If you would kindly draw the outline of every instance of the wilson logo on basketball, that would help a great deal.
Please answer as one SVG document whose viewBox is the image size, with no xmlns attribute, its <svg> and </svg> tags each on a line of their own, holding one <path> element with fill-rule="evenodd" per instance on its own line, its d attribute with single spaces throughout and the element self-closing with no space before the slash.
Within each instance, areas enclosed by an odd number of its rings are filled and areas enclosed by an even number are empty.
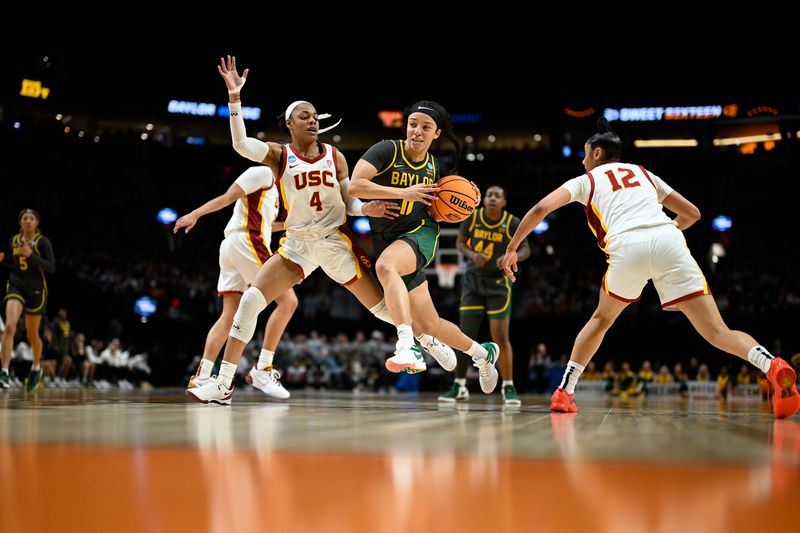
<svg viewBox="0 0 800 533">
<path fill-rule="evenodd" d="M 449 200 L 450 204 L 452 204 L 461 209 L 470 210 L 474 209 L 474 207 L 469 205 L 467 202 L 462 199 L 455 196 L 450 196 Z"/>
</svg>

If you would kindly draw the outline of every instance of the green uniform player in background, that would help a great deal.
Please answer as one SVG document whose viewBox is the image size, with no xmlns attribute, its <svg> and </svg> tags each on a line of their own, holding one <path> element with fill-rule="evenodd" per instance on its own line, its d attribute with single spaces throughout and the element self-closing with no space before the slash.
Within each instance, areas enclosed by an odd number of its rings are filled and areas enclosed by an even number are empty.
<svg viewBox="0 0 800 533">
<path fill-rule="evenodd" d="M 509 336 L 511 305 L 511 282 L 499 266 L 507 246 L 520 222 L 518 218 L 505 211 L 506 199 L 505 191 L 500 186 L 492 186 L 487 189 L 483 202 L 484 207 L 478 209 L 460 225 L 457 247 L 470 261 L 462 280 L 462 289 L 460 307 L 460 329 L 471 338 L 477 336 L 484 316 L 488 317 L 492 339 L 499 347 L 504 356 L 500 361 L 500 372 L 502 376 L 502 394 L 506 405 L 519 406 L 521 402 L 513 383 L 513 354 Z M 448 402 L 468 399 L 469 393 L 466 387 L 466 373 L 472 360 L 457 351 L 458 361 L 455 382 L 447 392 L 439 397 L 439 401 Z M 520 260 L 528 258 L 531 250 L 525 240 L 518 250 Z"/>
</svg>

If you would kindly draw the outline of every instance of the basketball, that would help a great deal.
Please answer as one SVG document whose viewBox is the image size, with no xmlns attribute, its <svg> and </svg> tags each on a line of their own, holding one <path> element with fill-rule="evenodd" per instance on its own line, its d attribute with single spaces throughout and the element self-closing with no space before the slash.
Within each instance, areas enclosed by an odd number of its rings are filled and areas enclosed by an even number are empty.
<svg viewBox="0 0 800 533">
<path fill-rule="evenodd" d="M 429 207 L 429 212 L 437 221 L 455 223 L 463 221 L 471 215 L 477 206 L 478 198 L 471 182 L 463 177 L 451 174 L 440 179 L 435 184 L 440 187 L 438 196 Z"/>
</svg>

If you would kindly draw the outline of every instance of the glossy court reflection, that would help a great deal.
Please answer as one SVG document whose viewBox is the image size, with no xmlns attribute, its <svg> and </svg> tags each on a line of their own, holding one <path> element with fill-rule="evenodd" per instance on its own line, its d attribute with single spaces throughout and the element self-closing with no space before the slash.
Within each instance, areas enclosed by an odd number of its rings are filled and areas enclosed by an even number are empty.
<svg viewBox="0 0 800 533">
<path fill-rule="evenodd" d="M 773 421 L 756 406 L 731 406 L 723 413 L 716 403 L 615 404 L 583 402 L 580 415 L 550 415 L 545 398 L 530 400 L 523 409 L 507 410 L 490 401 L 440 410 L 433 398 L 365 398 L 299 395 L 286 404 L 264 403 L 256 396 L 246 396 L 232 408 L 185 404 L 178 395 L 126 396 L 127 403 L 111 402 L 109 396 L 75 399 L 56 397 L 36 405 L 8 402 L 0 412 L 0 505 L 4 531 L 323 531 L 562 530 L 565 515 L 576 530 L 706 531 L 752 531 L 794 520 L 792 502 L 799 488 L 800 425 L 792 420 Z"/>
</svg>

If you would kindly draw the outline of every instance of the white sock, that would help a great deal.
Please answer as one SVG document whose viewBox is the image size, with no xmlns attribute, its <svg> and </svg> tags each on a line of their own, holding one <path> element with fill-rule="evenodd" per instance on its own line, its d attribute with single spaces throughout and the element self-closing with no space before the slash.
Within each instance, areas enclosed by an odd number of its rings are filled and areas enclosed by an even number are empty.
<svg viewBox="0 0 800 533">
<path fill-rule="evenodd" d="M 8 368 L 2 368 L 1 370 L 0 368 L 0 373 L 7 374 L 9 374 L 9 372 Z"/>
<path fill-rule="evenodd" d="M 574 394 L 575 387 L 582 373 L 585 369 L 585 367 L 575 362 L 570 361 L 564 373 L 560 387 L 564 389 L 569 394 Z"/>
<path fill-rule="evenodd" d="M 32 365 L 31 371 L 36 371 L 40 370 L 40 365 L 38 364 L 34 365 Z"/>
<path fill-rule="evenodd" d="M 466 387 L 466 378 L 456 378 L 455 381 L 455 383 L 459 385 L 459 387 Z"/>
<path fill-rule="evenodd" d="M 750 349 L 747 356 L 749 361 L 763 372 L 766 374 L 769 370 L 774 356 L 762 346 L 758 345 Z"/>
<path fill-rule="evenodd" d="M 420 344 L 424 346 L 430 345 L 433 340 L 433 337 L 424 333 L 423 332 L 420 336 L 416 337 L 415 337 Z"/>
<path fill-rule="evenodd" d="M 481 345 L 474 341 L 472 341 L 472 345 L 465 352 L 466 354 L 471 356 L 473 360 L 481 359 L 485 359 L 488 355 L 488 351 Z"/>
<path fill-rule="evenodd" d="M 407 324 L 401 324 L 397 326 L 397 332 L 398 340 L 396 345 L 397 350 L 407 349 L 411 347 L 414 343 L 414 339 L 412 327 Z"/>
<path fill-rule="evenodd" d="M 206 379 L 210 378 L 212 370 L 214 365 L 214 361 L 204 358 L 203 358 L 200 363 L 197 375 L 199 379 Z"/>
<path fill-rule="evenodd" d="M 235 375 L 237 365 L 223 360 L 220 369 L 218 378 L 223 385 L 230 390 L 232 383 L 232 381 Z"/>
<path fill-rule="evenodd" d="M 513 386 L 513 380 L 503 380 L 502 385 L 503 387 L 508 386 Z"/>
<path fill-rule="evenodd" d="M 258 361 L 257 366 L 257 370 L 263 370 L 268 367 L 272 367 L 273 363 L 274 357 L 275 352 L 262 348 Z"/>
</svg>

